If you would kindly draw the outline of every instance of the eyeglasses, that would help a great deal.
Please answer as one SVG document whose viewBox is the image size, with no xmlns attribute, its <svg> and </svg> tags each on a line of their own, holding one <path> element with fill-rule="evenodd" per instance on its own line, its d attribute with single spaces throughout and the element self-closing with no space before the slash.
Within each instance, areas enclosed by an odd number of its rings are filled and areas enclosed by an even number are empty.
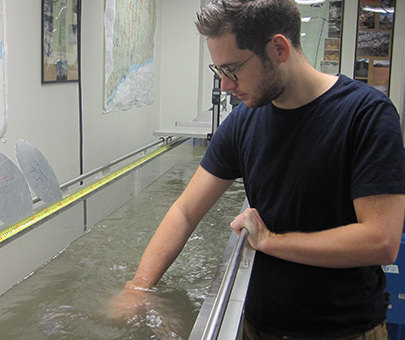
<svg viewBox="0 0 405 340">
<path fill-rule="evenodd" d="M 227 66 L 223 66 L 221 67 L 214 64 L 210 64 L 209 67 L 214 73 L 222 79 L 223 74 L 224 75 L 231 80 L 235 82 L 238 81 L 238 77 L 237 77 L 236 73 L 240 71 L 241 69 L 255 54 L 252 54 L 237 67 L 233 69 L 231 69 Z"/>
</svg>

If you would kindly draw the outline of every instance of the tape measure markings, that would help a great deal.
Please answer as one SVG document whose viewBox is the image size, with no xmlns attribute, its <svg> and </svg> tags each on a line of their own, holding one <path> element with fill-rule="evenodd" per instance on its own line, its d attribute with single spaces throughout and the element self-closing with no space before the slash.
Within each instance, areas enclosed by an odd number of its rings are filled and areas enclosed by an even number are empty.
<svg viewBox="0 0 405 340">
<path fill-rule="evenodd" d="M 53 214 L 62 208 L 67 206 L 96 190 L 102 186 L 123 175 L 135 168 L 145 163 L 155 157 L 169 150 L 180 143 L 179 141 L 172 144 L 164 146 L 156 150 L 134 162 L 120 169 L 115 172 L 104 177 L 96 182 L 89 185 L 70 195 L 65 198 L 26 218 L 14 225 L 0 231 L 0 243 L 21 232 L 36 223 Z"/>
</svg>

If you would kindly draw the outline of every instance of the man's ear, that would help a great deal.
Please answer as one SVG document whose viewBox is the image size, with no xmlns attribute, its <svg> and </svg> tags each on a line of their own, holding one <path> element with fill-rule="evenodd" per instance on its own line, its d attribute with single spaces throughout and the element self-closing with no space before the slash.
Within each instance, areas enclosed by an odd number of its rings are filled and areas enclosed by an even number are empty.
<svg viewBox="0 0 405 340">
<path fill-rule="evenodd" d="M 289 56 L 290 56 L 290 44 L 289 40 L 283 35 L 281 34 L 277 34 L 273 36 L 273 38 L 267 43 L 266 50 L 268 54 L 268 55 L 272 55 L 280 62 L 278 63 L 283 63 L 287 61 Z"/>
</svg>

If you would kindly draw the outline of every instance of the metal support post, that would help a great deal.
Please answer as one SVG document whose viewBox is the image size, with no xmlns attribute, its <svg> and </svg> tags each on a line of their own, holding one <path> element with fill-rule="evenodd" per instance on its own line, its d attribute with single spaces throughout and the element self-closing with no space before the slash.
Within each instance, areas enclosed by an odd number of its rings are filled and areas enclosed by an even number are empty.
<svg viewBox="0 0 405 340">
<path fill-rule="evenodd" d="M 212 112 L 212 132 L 207 135 L 207 139 L 210 140 L 218 128 L 218 127 L 220 123 L 220 112 L 221 90 L 221 80 L 219 76 L 215 74 L 214 77 L 214 81 L 212 93 L 212 105 L 213 103 Z"/>
</svg>

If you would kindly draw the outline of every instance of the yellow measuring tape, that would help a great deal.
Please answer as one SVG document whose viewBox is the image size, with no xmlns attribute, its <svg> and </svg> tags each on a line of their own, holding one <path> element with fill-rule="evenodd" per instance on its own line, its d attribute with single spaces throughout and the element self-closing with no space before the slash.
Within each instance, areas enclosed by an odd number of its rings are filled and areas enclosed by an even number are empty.
<svg viewBox="0 0 405 340">
<path fill-rule="evenodd" d="M 124 167 L 113 173 L 102 178 L 59 201 L 11 226 L 1 231 L 0 232 L 0 244 L 11 237 L 19 233 L 58 211 L 68 206 L 87 195 L 121 176 L 161 154 L 171 149 L 185 140 L 181 140 L 162 147 L 155 151 Z"/>
</svg>

